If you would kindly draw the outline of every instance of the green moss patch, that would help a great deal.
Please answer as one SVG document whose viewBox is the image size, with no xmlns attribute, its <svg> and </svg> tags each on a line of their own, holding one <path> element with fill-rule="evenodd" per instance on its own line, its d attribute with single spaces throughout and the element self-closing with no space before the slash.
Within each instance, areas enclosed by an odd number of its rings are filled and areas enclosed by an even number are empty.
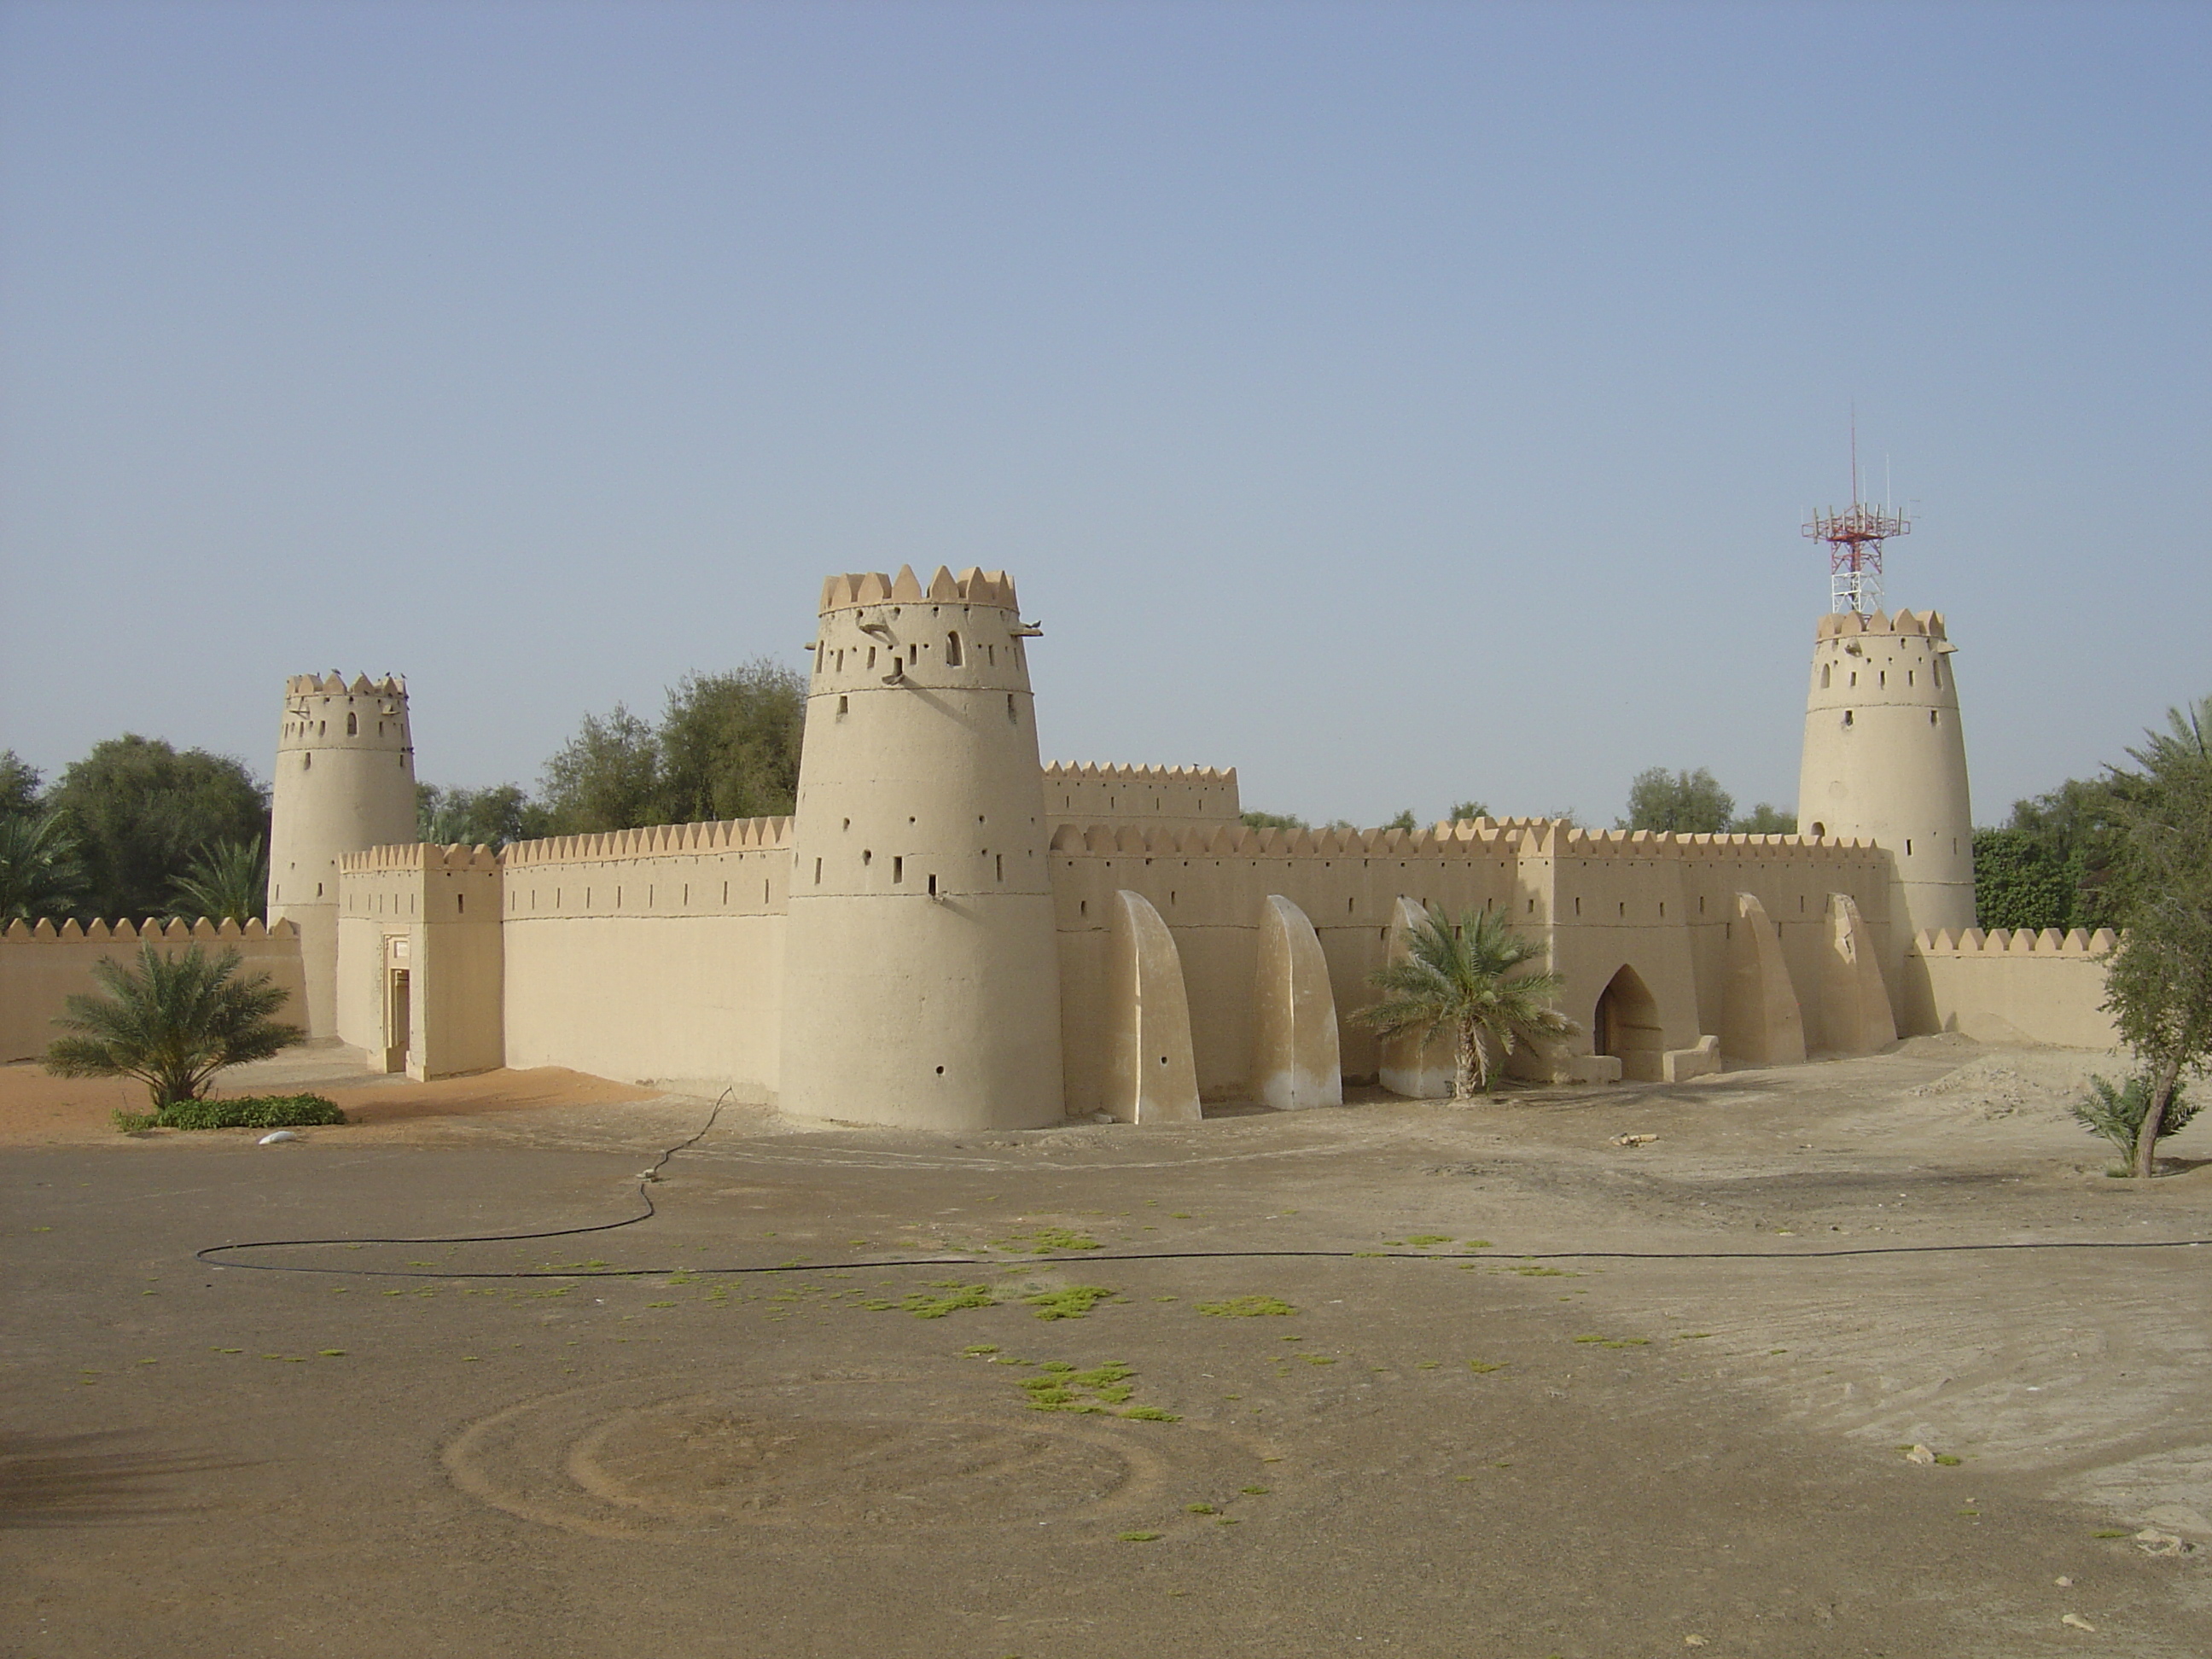
<svg viewBox="0 0 2212 1659">
<path fill-rule="evenodd" d="M 918 1318 L 939 1319 L 958 1310 L 996 1306 L 998 1302 L 988 1285 L 963 1284 L 958 1281 L 936 1281 L 930 1288 L 945 1293 L 933 1296 L 927 1291 L 915 1291 L 899 1299 L 869 1299 L 860 1304 L 868 1310 L 907 1312 Z"/>
<path fill-rule="evenodd" d="M 1074 1285 L 1054 1291 L 1039 1292 L 1023 1297 L 1024 1304 L 1036 1309 L 1035 1317 L 1044 1320 L 1063 1320 L 1085 1317 L 1098 1304 L 1117 1298 L 1120 1293 L 1112 1288 L 1091 1285 Z"/>
<path fill-rule="evenodd" d="M 1244 1317 L 1291 1316 L 1300 1312 L 1297 1307 L 1273 1296 L 1247 1295 L 1197 1304 L 1197 1310 L 1206 1316 Z"/>
</svg>

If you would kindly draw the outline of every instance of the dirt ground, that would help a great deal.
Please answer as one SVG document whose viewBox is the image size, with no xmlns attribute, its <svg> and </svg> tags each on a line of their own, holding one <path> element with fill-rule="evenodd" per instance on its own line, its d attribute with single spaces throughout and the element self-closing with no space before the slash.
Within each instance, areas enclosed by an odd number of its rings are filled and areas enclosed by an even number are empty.
<svg viewBox="0 0 2212 1659">
<path fill-rule="evenodd" d="M 636 1213 L 639 1172 L 707 1121 L 708 1103 L 545 1072 L 422 1085 L 357 1076 L 338 1052 L 270 1062 L 241 1085 L 320 1087 L 363 1121 L 264 1148 L 248 1133 L 116 1135 L 106 1091 L 0 1067 L 7 1297 L 0 1312 L 0 1652 L 13 1656 L 967 1656 L 1050 1659 L 1365 1653 L 1582 1659 L 1638 1656 L 2201 1656 L 2212 1650 L 2212 1286 L 2198 1239 L 2212 1239 L 2212 1173 L 2191 1129 L 2159 1182 L 2118 1182 L 2063 1107 L 2100 1056 L 1934 1038 L 1876 1057 L 1661 1085 L 1527 1091 L 1471 1108 L 1376 1098 L 1297 1115 L 1233 1109 L 1188 1128 L 1092 1127 L 960 1136 L 811 1127 L 730 1107 L 650 1185 L 655 1218 L 608 1231 L 498 1243 L 374 1242 L 586 1228 Z M 194 1257 L 203 1246 L 285 1238 L 347 1241 Z"/>
</svg>

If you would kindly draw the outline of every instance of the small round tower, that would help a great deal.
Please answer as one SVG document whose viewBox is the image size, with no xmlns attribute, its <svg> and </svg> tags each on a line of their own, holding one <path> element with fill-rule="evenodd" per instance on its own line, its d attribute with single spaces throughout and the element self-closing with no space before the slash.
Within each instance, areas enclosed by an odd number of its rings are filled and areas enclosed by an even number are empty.
<svg viewBox="0 0 2212 1659">
<path fill-rule="evenodd" d="M 360 675 L 349 684 L 334 672 L 327 677 L 296 676 L 288 679 L 273 788 L 269 872 L 269 921 L 290 920 L 299 927 L 307 1004 L 304 1021 L 311 1036 L 336 1036 L 335 989 L 338 907 L 338 861 L 342 855 L 382 845 L 417 841 L 413 752 L 404 683 L 392 676 L 375 682 Z"/>
<path fill-rule="evenodd" d="M 999 573 L 938 571 L 926 590 L 908 568 L 892 579 L 877 573 L 830 577 L 823 591 L 806 714 L 788 909 L 780 1104 L 799 1116 L 959 1130 L 1040 1127 L 1063 1115 L 1058 952 L 1025 640 L 1038 631 L 1022 623 L 1012 583 Z"/>
<path fill-rule="evenodd" d="M 1940 613 L 1841 611 L 1822 617 L 1816 633 L 1802 757 L 1797 823 L 1802 834 L 1872 840 L 1893 855 L 1888 960 L 1894 961 L 1914 933 L 1933 929 L 1962 930 L 1976 924 L 1972 836 L 1966 760 L 1949 641 Z"/>
</svg>

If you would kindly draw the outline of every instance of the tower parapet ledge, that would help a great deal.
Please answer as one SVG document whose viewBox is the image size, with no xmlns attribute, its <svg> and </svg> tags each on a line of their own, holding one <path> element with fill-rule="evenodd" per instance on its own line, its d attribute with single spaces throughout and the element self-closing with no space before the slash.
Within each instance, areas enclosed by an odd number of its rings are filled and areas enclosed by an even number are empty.
<svg viewBox="0 0 2212 1659">
<path fill-rule="evenodd" d="M 896 577 L 873 572 L 838 574 L 826 579 L 820 604 L 820 612 L 881 604 L 960 603 L 992 605 L 1011 611 L 1019 610 L 1013 583 L 1005 572 L 985 572 L 973 566 L 956 575 L 941 565 L 925 588 L 910 566 L 902 566 Z"/>
<path fill-rule="evenodd" d="M 1821 616 L 1816 629 L 1816 641 L 1869 634 L 1920 635 L 1938 641 L 1948 638 L 1943 615 L 1932 611 L 1917 613 L 1906 608 L 1893 615 L 1878 610 L 1869 615 L 1851 611 L 1826 613 Z"/>
</svg>

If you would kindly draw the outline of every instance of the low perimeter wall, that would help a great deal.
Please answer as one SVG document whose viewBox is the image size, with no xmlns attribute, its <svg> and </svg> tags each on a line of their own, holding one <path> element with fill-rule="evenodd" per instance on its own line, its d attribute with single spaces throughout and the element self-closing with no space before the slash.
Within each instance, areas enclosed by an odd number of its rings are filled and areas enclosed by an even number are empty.
<svg viewBox="0 0 2212 1659">
<path fill-rule="evenodd" d="M 1919 934 L 1909 944 L 1905 957 L 1903 995 L 1909 1032 L 1957 1031 L 1984 1042 L 2029 1042 L 2088 1048 L 2114 1048 L 2120 1040 L 2111 1015 L 2104 1011 L 2106 960 L 2118 942 L 2111 930 L 2069 933 L 1971 929 L 1955 935 L 1947 932 Z"/>
<path fill-rule="evenodd" d="M 91 970 L 98 960 L 134 958 L 146 941 L 173 953 L 197 943 L 213 955 L 227 949 L 240 951 L 246 973 L 267 972 L 289 997 L 276 1018 L 304 1024 L 306 1003 L 298 930 L 287 921 L 268 929 L 258 921 L 216 924 L 204 918 L 195 924 L 149 921 L 137 928 L 125 920 L 111 927 L 97 921 L 86 929 L 72 920 L 59 927 L 44 919 L 33 927 L 18 919 L 0 937 L 0 1062 L 37 1058 L 61 1031 L 52 1022 L 64 1012 L 70 995 L 99 992 Z"/>
</svg>

